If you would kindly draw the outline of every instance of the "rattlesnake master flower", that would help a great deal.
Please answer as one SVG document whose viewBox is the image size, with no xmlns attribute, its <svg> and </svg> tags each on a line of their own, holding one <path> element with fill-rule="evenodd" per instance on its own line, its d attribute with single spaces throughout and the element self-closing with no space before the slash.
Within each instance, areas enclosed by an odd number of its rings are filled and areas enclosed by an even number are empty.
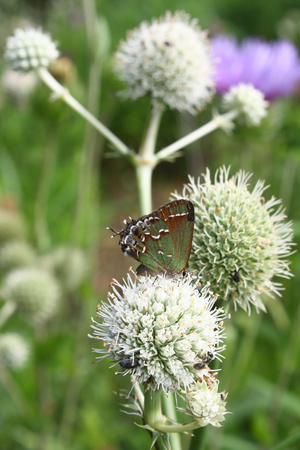
<svg viewBox="0 0 300 450">
<path fill-rule="evenodd" d="M 226 407 L 226 403 L 225 401 L 227 394 L 218 392 L 218 381 L 212 377 L 204 377 L 198 380 L 197 382 L 186 395 L 186 408 L 179 408 L 179 410 L 193 417 L 194 420 L 202 427 L 210 424 L 216 427 L 221 427 L 220 422 L 225 421 Z"/>
<path fill-rule="evenodd" d="M 25 30 L 18 28 L 14 32 L 13 36 L 7 38 L 5 52 L 4 56 L 12 68 L 12 69 L 20 71 L 26 71 L 40 67 L 48 67 L 50 63 L 58 58 L 59 53 L 56 47 L 56 43 L 53 42 L 49 34 L 44 32 L 40 29 L 29 28 Z"/>
<path fill-rule="evenodd" d="M 266 203 L 262 196 L 266 188 L 261 180 L 257 182 L 252 192 L 248 190 L 248 182 L 251 175 L 241 171 L 229 178 L 229 169 L 221 168 L 215 175 L 214 183 L 212 183 L 208 168 L 203 183 L 190 178 L 190 183 L 184 188 L 183 195 L 194 203 L 195 211 L 195 224 L 191 256 L 189 262 L 189 267 L 200 272 L 202 276 L 201 282 L 205 283 L 210 282 L 212 290 L 224 300 L 230 301 L 246 310 L 250 313 L 252 304 L 258 309 L 266 310 L 261 299 L 261 294 L 275 294 L 280 295 L 281 284 L 272 281 L 273 276 L 290 278 L 289 262 L 285 258 L 291 254 L 293 232 L 291 222 L 286 222 L 283 207 L 275 208 L 282 202 L 273 197 Z M 175 192 L 174 198 L 183 198 Z"/>
<path fill-rule="evenodd" d="M 219 345 L 223 337 L 222 328 L 220 322 L 224 317 L 221 310 L 212 309 L 216 298 L 210 295 L 205 289 L 200 292 L 197 282 L 189 276 L 172 279 L 160 275 L 154 278 L 148 277 L 136 277 L 132 279 L 129 274 L 127 280 L 122 286 L 116 281 L 112 287 L 114 293 L 109 293 L 108 302 L 98 307 L 98 316 L 103 319 L 102 323 L 93 322 L 94 338 L 102 340 L 104 344 L 104 349 L 93 349 L 103 355 L 96 359 L 102 359 L 108 356 L 140 383 L 146 383 L 148 388 L 155 390 L 161 388 L 165 391 L 174 391 L 182 388 L 187 388 L 199 378 L 209 374 L 208 366 L 204 365 L 199 369 L 194 368 L 194 364 L 201 363 L 209 351 L 218 359 L 224 347 Z"/>
<path fill-rule="evenodd" d="M 52 317 L 57 310 L 59 297 L 59 289 L 56 281 L 51 274 L 41 269 L 33 268 L 24 268 L 15 270 L 9 273 L 5 279 L 3 284 L 2 295 L 4 299 L 15 303 L 19 311 L 31 320 L 38 322 L 42 322 Z"/>
<path fill-rule="evenodd" d="M 169 11 L 163 17 L 154 20 L 150 23 L 143 21 L 139 27 L 129 32 L 126 41 L 121 41 L 119 49 L 115 56 L 115 71 L 118 77 L 126 83 L 128 87 L 124 94 L 127 97 L 134 99 L 148 95 L 173 109 L 184 110 L 194 113 L 203 108 L 211 98 L 214 90 L 213 73 L 210 45 L 206 37 L 206 33 L 201 30 L 196 19 L 191 20 L 189 15 L 181 11 L 176 11 L 173 16 Z"/>
<path fill-rule="evenodd" d="M 224 95 L 223 99 L 223 108 L 226 110 L 237 109 L 239 113 L 239 118 L 243 123 L 243 121 L 249 126 L 258 126 L 263 118 L 267 115 L 267 108 L 269 104 L 264 98 L 262 92 L 256 89 L 250 84 L 239 83 L 239 85 L 231 87 L 229 91 Z"/>
<path fill-rule="evenodd" d="M 35 261 L 36 255 L 32 247 L 24 241 L 9 241 L 3 245 L 0 249 L 0 271 L 7 272 L 11 270 L 32 265 Z"/>
<path fill-rule="evenodd" d="M 7 209 L 0 206 L 0 245 L 6 242 L 14 240 L 20 240 L 25 239 L 26 235 L 26 229 L 25 224 L 21 215 L 16 211 Z"/>
<path fill-rule="evenodd" d="M 3 364 L 8 367 L 16 369 L 22 368 L 28 359 L 29 357 L 29 349 L 28 345 L 21 335 L 11 332 L 0 334 L 0 359 Z"/>
<path fill-rule="evenodd" d="M 300 60 L 298 51 L 294 44 L 287 40 L 280 40 L 272 42 L 268 42 L 255 38 L 248 38 L 239 45 L 234 37 L 220 35 L 212 39 L 212 52 L 216 67 L 215 75 L 217 91 L 223 94 L 228 91 L 231 87 L 240 83 L 251 83 L 254 87 L 262 92 L 267 100 L 273 100 L 279 97 L 292 95 L 300 81 Z"/>
</svg>

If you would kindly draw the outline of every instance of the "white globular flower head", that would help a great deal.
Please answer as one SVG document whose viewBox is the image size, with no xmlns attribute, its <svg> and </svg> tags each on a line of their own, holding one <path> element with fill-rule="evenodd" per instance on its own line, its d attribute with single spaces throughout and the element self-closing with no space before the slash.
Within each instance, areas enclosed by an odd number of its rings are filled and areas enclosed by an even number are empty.
<svg viewBox="0 0 300 450">
<path fill-rule="evenodd" d="M 162 388 L 165 392 L 188 388 L 200 377 L 208 375 L 209 371 L 208 365 L 203 365 L 200 369 L 194 368 L 195 363 L 201 365 L 209 351 L 217 358 L 221 359 L 223 332 L 222 321 L 224 316 L 222 311 L 213 307 L 216 298 L 209 294 L 207 289 L 199 290 L 198 281 L 189 276 L 172 279 L 160 275 L 155 278 L 147 277 L 137 277 L 133 280 L 129 274 L 127 280 L 123 285 L 116 282 L 112 285 L 113 292 L 108 294 L 108 302 L 98 307 L 98 317 L 102 318 L 102 323 L 93 322 L 93 338 L 103 340 L 105 349 L 93 349 L 103 355 L 95 359 L 102 359 L 108 356 L 118 364 L 139 383 L 146 383 L 148 388 L 154 390 Z"/>
<path fill-rule="evenodd" d="M 29 357 L 29 347 L 27 343 L 22 336 L 17 333 L 11 332 L 0 334 L 0 359 L 3 364 L 7 367 L 15 369 L 19 369 L 23 367 L 27 361 Z"/>
<path fill-rule="evenodd" d="M 179 408 L 179 410 L 193 417 L 194 421 L 198 423 L 202 427 L 206 426 L 210 424 L 216 427 L 221 427 L 220 422 L 225 421 L 226 407 L 226 401 L 227 394 L 218 392 L 218 381 L 212 377 L 204 377 L 198 380 L 197 382 L 186 395 L 186 408 Z"/>
<path fill-rule="evenodd" d="M 259 126 L 263 118 L 267 116 L 267 109 L 269 105 L 269 102 L 265 100 L 264 95 L 261 91 L 255 88 L 250 84 L 241 83 L 231 87 L 229 91 L 224 95 L 222 101 L 224 110 L 236 109 L 238 112 L 240 121 L 245 123 L 249 126 Z"/>
<path fill-rule="evenodd" d="M 281 284 L 272 281 L 273 276 L 290 278 L 289 262 L 285 258 L 291 254 L 293 232 L 291 222 L 287 222 L 283 207 L 275 208 L 282 202 L 274 197 L 267 201 L 262 197 L 266 188 L 263 181 L 258 181 L 252 191 L 248 190 L 248 182 L 251 175 L 240 171 L 230 178 L 229 170 L 224 167 L 217 171 L 213 184 L 208 168 L 205 175 L 203 183 L 190 177 L 190 183 L 184 187 L 183 196 L 191 200 L 195 208 L 195 222 L 192 249 L 188 267 L 201 273 L 201 281 L 205 283 L 210 282 L 212 291 L 218 294 L 222 300 L 234 302 L 235 309 L 238 305 L 250 313 L 252 304 L 258 309 L 266 310 L 261 298 L 262 294 L 280 295 Z M 175 193 L 174 198 L 182 198 L 182 195 Z"/>
<path fill-rule="evenodd" d="M 44 33 L 41 29 L 29 28 L 25 30 L 19 28 L 14 30 L 14 35 L 7 38 L 5 52 L 4 56 L 12 68 L 14 70 L 23 71 L 25 72 L 40 67 L 48 67 L 50 63 L 58 58 L 59 53 L 56 47 L 56 43 L 52 41 L 51 37 L 48 33 Z"/>
<path fill-rule="evenodd" d="M 134 99 L 149 95 L 159 102 L 179 111 L 187 111 L 193 114 L 202 109 L 210 100 L 214 92 L 213 67 L 210 44 L 205 34 L 197 24 L 197 19 L 191 20 L 189 15 L 182 11 L 177 11 L 173 15 L 168 11 L 164 16 L 151 22 L 142 22 L 140 27 L 129 32 L 126 41 L 121 41 L 119 48 L 115 55 L 115 73 L 128 86 L 123 96 Z"/>
<path fill-rule="evenodd" d="M 0 248 L 0 271 L 7 272 L 11 270 L 32 265 L 33 265 L 36 259 L 36 255 L 34 249 L 25 241 L 14 240 L 16 241 L 10 241 L 4 244 Z"/>
<path fill-rule="evenodd" d="M 53 276 L 48 272 L 42 269 L 34 268 L 22 268 L 10 272 L 4 280 L 2 292 L 2 297 L 6 300 L 15 303 L 20 313 L 35 322 L 43 322 L 53 317 L 57 310 L 60 293 L 57 283 Z"/>
</svg>

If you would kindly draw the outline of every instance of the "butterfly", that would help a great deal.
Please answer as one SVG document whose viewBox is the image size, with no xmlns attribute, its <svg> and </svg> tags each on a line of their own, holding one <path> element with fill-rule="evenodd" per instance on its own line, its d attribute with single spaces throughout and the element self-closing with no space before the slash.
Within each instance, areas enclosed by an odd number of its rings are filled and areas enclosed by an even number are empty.
<svg viewBox="0 0 300 450">
<path fill-rule="evenodd" d="M 125 219 L 124 221 L 125 227 L 119 232 L 115 234 L 120 236 L 119 244 L 124 254 L 132 257 L 141 263 L 137 270 L 137 275 L 164 273 L 172 277 L 183 272 L 187 264 L 190 255 L 191 249 L 194 225 L 194 209 L 193 205 L 189 200 L 183 199 L 179 199 L 166 204 L 158 208 L 150 214 L 141 217 L 128 223 Z"/>
</svg>

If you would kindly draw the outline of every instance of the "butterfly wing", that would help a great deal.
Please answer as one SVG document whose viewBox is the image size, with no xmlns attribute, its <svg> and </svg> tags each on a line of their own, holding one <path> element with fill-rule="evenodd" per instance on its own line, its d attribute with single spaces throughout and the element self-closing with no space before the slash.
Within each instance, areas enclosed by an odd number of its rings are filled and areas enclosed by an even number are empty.
<svg viewBox="0 0 300 450">
<path fill-rule="evenodd" d="M 184 199 L 180 199 L 169 203 L 159 208 L 149 215 L 144 216 L 129 224 L 126 236 L 122 236 L 120 243 L 122 248 L 122 240 L 128 242 L 126 252 L 142 263 L 146 267 L 156 272 L 180 273 L 186 266 L 190 255 L 194 223 L 194 209 L 191 202 Z M 129 232 L 133 239 L 127 237 Z"/>
</svg>

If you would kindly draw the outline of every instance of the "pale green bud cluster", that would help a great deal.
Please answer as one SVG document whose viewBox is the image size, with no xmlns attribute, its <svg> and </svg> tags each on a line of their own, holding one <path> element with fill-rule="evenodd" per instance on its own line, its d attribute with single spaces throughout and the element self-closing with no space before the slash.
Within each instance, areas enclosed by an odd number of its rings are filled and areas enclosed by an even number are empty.
<svg viewBox="0 0 300 450">
<path fill-rule="evenodd" d="M 229 110 L 236 109 L 240 113 L 238 117 L 240 121 L 245 123 L 249 126 L 259 126 L 263 118 L 267 116 L 267 109 L 270 103 L 264 99 L 264 94 L 253 86 L 252 84 L 247 84 L 241 83 L 231 88 L 223 97 L 222 101 L 224 110 Z"/>
<path fill-rule="evenodd" d="M 5 52 L 4 56 L 12 68 L 12 69 L 20 71 L 26 71 L 38 68 L 39 67 L 48 67 L 50 63 L 58 58 L 59 53 L 56 47 L 56 43 L 53 42 L 49 34 L 42 32 L 41 29 L 29 28 L 25 30 L 19 28 L 14 30 L 14 35 L 7 38 Z"/>
<path fill-rule="evenodd" d="M 19 369 L 23 367 L 27 361 L 29 357 L 29 347 L 27 343 L 22 336 L 16 333 L 11 332 L 7 332 L 0 335 L 0 357 L 1 363 L 10 368 Z"/>
<path fill-rule="evenodd" d="M 246 310 L 250 313 L 252 304 L 258 309 L 266 310 L 262 300 L 262 294 L 280 295 L 281 284 L 273 281 L 274 276 L 290 278 L 289 262 L 285 258 L 291 254 L 293 232 L 291 222 L 286 222 L 283 207 L 275 208 L 282 202 L 273 197 L 267 201 L 262 197 L 266 188 L 262 181 L 258 181 L 252 191 L 248 190 L 248 182 L 251 175 L 241 171 L 229 178 L 229 169 L 221 168 L 216 174 L 212 183 L 209 170 L 205 173 L 203 183 L 190 177 L 190 183 L 184 188 L 183 196 L 191 200 L 195 208 L 195 223 L 192 250 L 189 263 L 189 267 L 200 273 L 204 284 L 210 283 L 212 291 L 220 296 L 222 300 L 230 301 Z M 174 198 L 183 198 L 175 193 Z"/>
<path fill-rule="evenodd" d="M 0 270 L 5 273 L 17 268 L 26 267 L 34 264 L 36 259 L 36 255 L 34 249 L 25 241 L 19 241 L 10 241 L 6 243 L 0 247 Z"/>
<path fill-rule="evenodd" d="M 219 423 L 225 420 L 226 408 L 226 401 L 227 394 L 218 392 L 218 381 L 210 377 L 199 379 L 191 388 L 187 393 L 185 398 L 186 404 L 186 408 L 181 408 L 180 410 L 193 417 L 194 421 L 196 422 L 202 427 L 210 424 L 216 427 L 220 427 L 222 425 Z"/>
<path fill-rule="evenodd" d="M 11 271 L 4 280 L 2 291 L 2 295 L 5 300 L 13 302 L 17 307 L 19 312 L 25 315 L 27 318 L 36 322 L 42 322 L 53 317 L 57 310 L 60 293 L 57 282 L 50 273 L 44 270 L 36 268 L 25 268 Z"/>
</svg>

